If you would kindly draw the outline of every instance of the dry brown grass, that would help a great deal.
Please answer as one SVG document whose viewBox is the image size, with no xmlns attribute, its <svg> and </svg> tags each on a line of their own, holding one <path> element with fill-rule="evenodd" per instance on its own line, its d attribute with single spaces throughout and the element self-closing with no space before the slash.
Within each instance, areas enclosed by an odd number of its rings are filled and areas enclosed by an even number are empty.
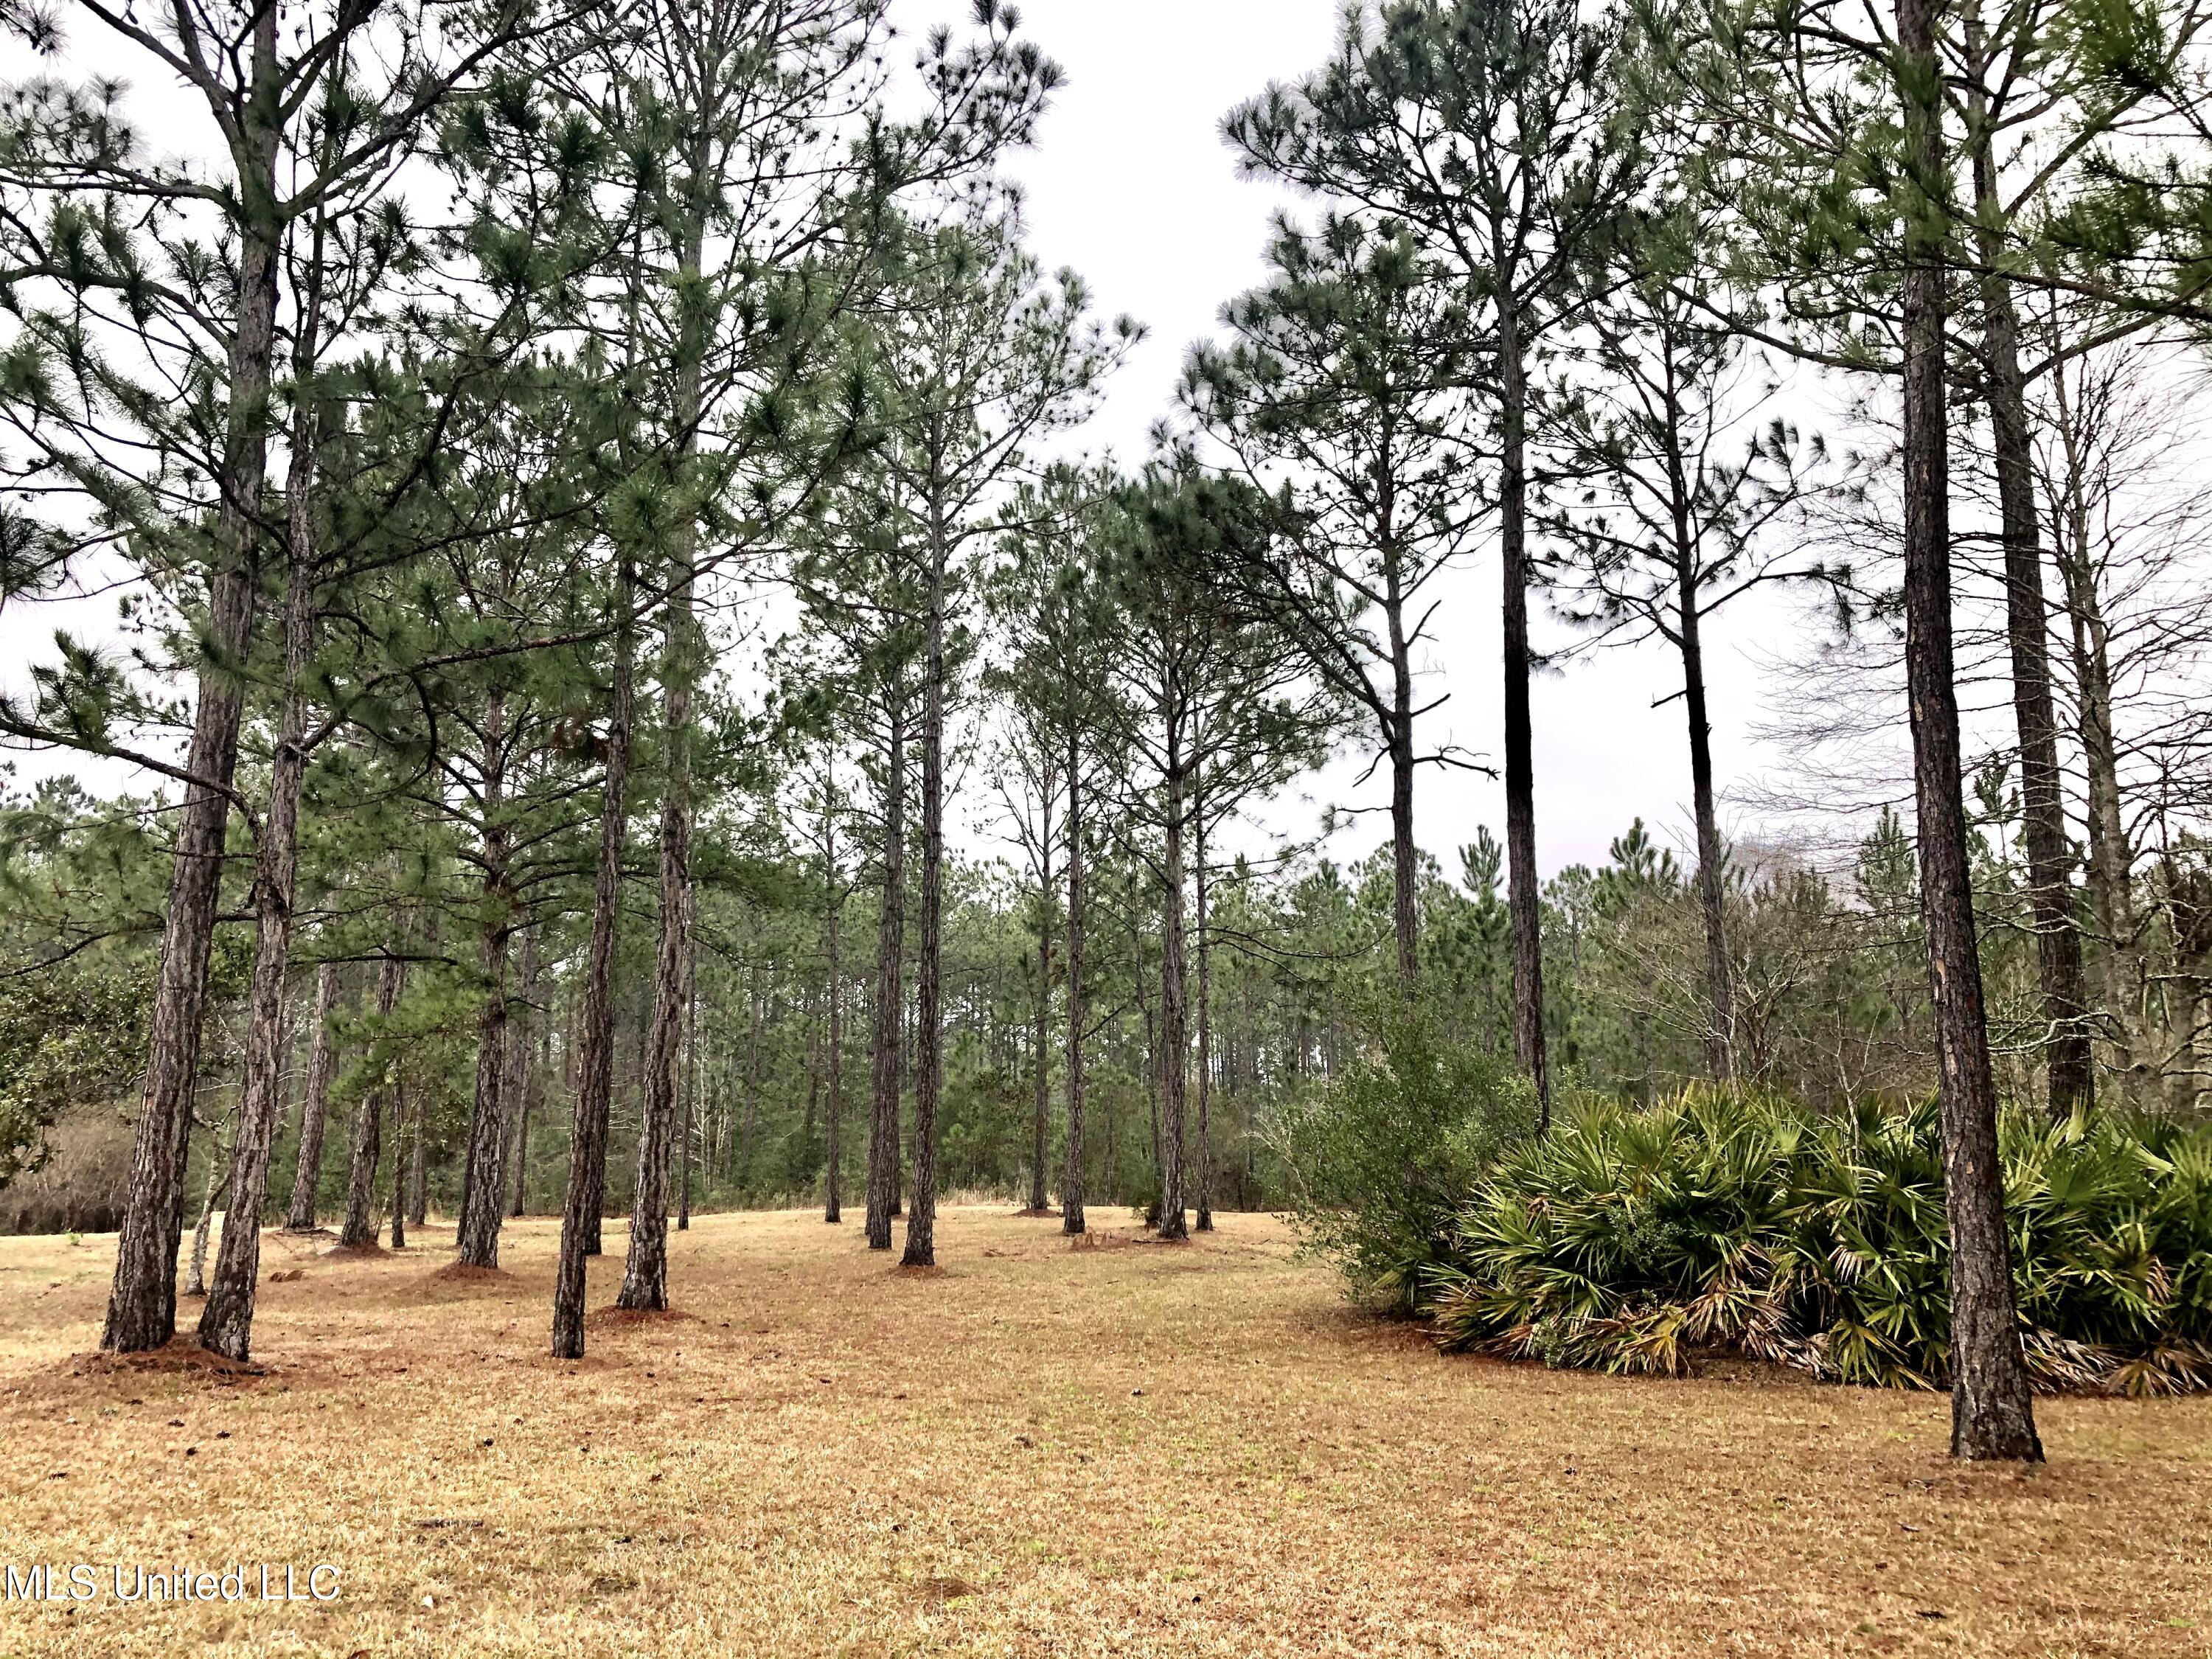
<svg viewBox="0 0 2212 1659">
<path fill-rule="evenodd" d="M 78 1358 L 94 1345 L 112 1238 L 0 1240 L 0 1561 L 336 1562 L 344 1575 L 334 1605 L 0 1606 L 0 1654 L 99 1656 L 210 1651 L 261 1655 L 1342 1654 L 1654 1655 L 1895 1654 L 2212 1655 L 2212 1402 L 2045 1401 L 2046 1469 L 1957 1468 L 1942 1455 L 1947 1402 L 1743 1375 L 1680 1382 L 1623 1381 L 1439 1357 L 1415 1333 L 1348 1310 L 1321 1270 L 1294 1264 L 1276 1223 L 1238 1216 L 1192 1247 L 1068 1249 L 1053 1222 L 957 1210 L 942 1222 L 943 1273 L 909 1276 L 804 1213 L 704 1218 L 674 1243 L 675 1319 L 594 1322 L 584 1363 L 546 1359 L 553 1224 L 532 1220 L 509 1232 L 504 1278 L 441 1279 L 440 1250 L 338 1258 L 270 1234 L 264 1260 L 304 1275 L 264 1289 L 256 1374 Z M 611 1300 L 620 1255 L 594 1266 L 594 1304 Z"/>
</svg>

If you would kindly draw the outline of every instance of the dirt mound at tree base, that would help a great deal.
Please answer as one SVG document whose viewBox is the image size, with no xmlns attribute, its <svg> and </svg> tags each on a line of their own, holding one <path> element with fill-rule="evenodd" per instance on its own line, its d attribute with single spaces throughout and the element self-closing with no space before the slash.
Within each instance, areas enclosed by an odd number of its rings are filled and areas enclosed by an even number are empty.
<svg viewBox="0 0 2212 1659">
<path fill-rule="evenodd" d="M 429 1276 L 434 1280 L 447 1282 L 480 1283 L 514 1283 L 514 1276 L 501 1268 L 466 1264 L 457 1261 L 437 1269 Z"/>
<path fill-rule="evenodd" d="M 618 1328 L 645 1324 L 701 1322 L 696 1316 L 674 1307 L 660 1310 L 642 1310 L 609 1306 L 586 1313 L 584 1323 L 586 1329 Z"/>
</svg>

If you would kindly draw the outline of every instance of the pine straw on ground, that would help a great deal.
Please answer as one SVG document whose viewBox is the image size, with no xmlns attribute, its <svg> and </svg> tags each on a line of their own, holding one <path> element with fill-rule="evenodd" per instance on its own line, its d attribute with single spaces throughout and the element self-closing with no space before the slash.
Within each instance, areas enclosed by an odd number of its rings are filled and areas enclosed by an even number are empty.
<svg viewBox="0 0 2212 1659">
<path fill-rule="evenodd" d="M 1619 1380 L 1440 1356 L 1414 1331 L 1352 1311 L 1268 1218 L 1236 1216 L 1189 1248 L 1068 1249 L 1054 1223 L 965 1207 L 940 1221 L 940 1274 L 901 1275 L 843 1228 L 799 1213 L 703 1217 L 673 1239 L 672 1292 L 689 1318 L 593 1322 L 584 1362 L 546 1358 L 554 1223 L 511 1224 L 500 1279 L 441 1279 L 441 1249 L 346 1257 L 270 1232 L 264 1261 L 304 1276 L 264 1287 L 252 1368 L 93 1358 L 113 1238 L 0 1240 L 0 1562 L 252 1564 L 339 1566 L 335 1603 L 0 1605 L 0 1655 L 2212 1655 L 2212 1402 L 2044 1401 L 2046 1469 L 1959 1468 L 1944 1458 L 1944 1400 L 1820 1387 L 1746 1370 L 1688 1382 Z M 593 1307 L 612 1302 L 623 1237 L 592 1272 Z"/>
</svg>

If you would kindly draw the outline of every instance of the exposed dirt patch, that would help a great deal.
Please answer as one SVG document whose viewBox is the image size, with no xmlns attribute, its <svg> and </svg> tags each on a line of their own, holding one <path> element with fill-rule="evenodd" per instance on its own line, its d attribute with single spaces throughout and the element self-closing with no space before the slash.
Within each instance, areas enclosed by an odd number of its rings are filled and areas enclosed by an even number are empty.
<svg viewBox="0 0 2212 1659">
<path fill-rule="evenodd" d="M 584 1320 L 586 1330 L 618 1328 L 631 1327 L 701 1322 L 696 1316 L 675 1307 L 661 1310 L 636 1310 L 610 1306 L 589 1311 Z"/>
<path fill-rule="evenodd" d="M 457 1261 L 440 1267 L 430 1275 L 432 1279 L 445 1283 L 494 1284 L 514 1284 L 515 1276 L 506 1269 L 462 1263 Z"/>
</svg>

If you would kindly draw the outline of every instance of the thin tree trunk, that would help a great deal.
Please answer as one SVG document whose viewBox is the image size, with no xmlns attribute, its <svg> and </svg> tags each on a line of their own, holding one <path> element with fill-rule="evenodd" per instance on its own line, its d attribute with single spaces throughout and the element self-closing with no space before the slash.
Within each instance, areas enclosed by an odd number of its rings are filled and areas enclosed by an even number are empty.
<svg viewBox="0 0 2212 1659">
<path fill-rule="evenodd" d="M 1196 1231 L 1213 1231 L 1212 1200 L 1213 1163 L 1210 1121 L 1212 1058 L 1211 1054 L 1211 966 L 1208 915 L 1208 882 L 1206 824 L 1201 803 L 1196 820 L 1194 884 L 1197 939 L 1197 1067 L 1198 1100 Z"/>
<path fill-rule="evenodd" d="M 840 1167 L 842 1114 L 842 988 L 840 934 L 841 899 L 835 891 L 837 879 L 833 824 L 830 830 L 828 861 L 833 893 L 826 920 L 826 949 L 829 1002 L 827 1012 L 828 1073 L 829 1090 L 825 1178 L 824 1224 L 841 1224 Z"/>
<path fill-rule="evenodd" d="M 1996 1093 L 1988 1047 L 1967 848 L 1952 645 L 1945 376 L 1943 233 L 1935 201 L 1908 187 L 1905 208 L 1905 270 L 1902 284 L 1906 659 L 1917 803 L 1920 883 L 1939 1061 L 1939 1089 L 1951 1251 L 1953 1455 L 1960 1458 L 2042 1460 L 2018 1329 L 1997 1144 Z M 1897 10 L 1906 166 L 1920 182 L 1944 176 L 1944 145 L 1936 93 L 1936 0 L 1900 0 Z"/>
<path fill-rule="evenodd" d="M 616 598 L 616 634 L 592 917 L 580 1018 L 579 1070 L 555 1297 L 551 1351 L 556 1358 L 582 1357 L 586 1256 L 600 1253 L 606 1154 L 611 1109 L 613 1030 L 612 975 L 621 890 L 632 709 L 634 575 L 626 559 L 619 565 Z"/>
<path fill-rule="evenodd" d="M 404 1085 L 395 1085 L 392 1116 L 394 1136 L 390 1210 L 392 1250 L 398 1251 L 406 1248 L 410 1182 L 404 1173 L 420 1152 L 422 1133 L 421 1103 L 410 1105 Z"/>
<path fill-rule="evenodd" d="M 2078 716 L 2088 811 L 2090 894 L 2099 932 L 2102 937 L 2109 1036 L 2117 1067 L 2132 1090 L 2147 1008 L 2132 888 L 2133 849 L 2123 816 L 2109 651 L 2110 629 L 2103 611 L 2089 531 L 2081 438 L 2063 372 L 2053 380 L 2065 471 L 2055 492 L 2058 529 L 2055 538 L 2067 596 L 2078 690 Z"/>
<path fill-rule="evenodd" d="M 1393 922 L 1397 956 L 1398 988 L 1401 1002 L 1410 1006 L 1418 993 L 1418 851 L 1414 837 L 1415 769 L 1411 650 L 1405 635 L 1399 559 L 1395 546 L 1387 554 L 1385 609 L 1392 670 L 1392 715 L 1389 730 L 1393 868 Z"/>
<path fill-rule="evenodd" d="M 753 1141 L 757 1129 L 761 1089 L 761 1074 L 765 1041 L 766 996 L 761 966 L 757 962 L 748 969 L 749 1006 L 749 1038 L 741 1120 L 738 1138 L 738 1157 L 742 1172 L 749 1176 L 751 1169 Z"/>
<path fill-rule="evenodd" d="M 1065 1164 L 1061 1206 L 1064 1234 L 1079 1235 L 1086 1231 L 1084 1155 L 1085 1107 L 1083 1029 L 1085 1014 L 1083 976 L 1085 914 L 1082 798 L 1079 728 L 1072 719 L 1067 728 L 1068 761 L 1066 966 L 1066 1114 Z"/>
<path fill-rule="evenodd" d="M 696 982 L 697 954 L 695 944 L 686 960 L 684 1056 L 683 1073 L 684 1113 L 680 1146 L 682 1176 L 678 1230 L 688 1231 L 690 1223 L 697 1081 Z M 696 889 L 688 900 L 695 926 L 696 915 Z"/>
<path fill-rule="evenodd" d="M 428 1200 L 427 1182 L 428 1142 L 422 1104 L 418 1102 L 412 1114 L 409 1152 L 409 1224 L 420 1231 L 426 1224 Z M 395 1101 L 404 1103 L 405 1097 L 404 1083 L 395 1086 Z"/>
<path fill-rule="evenodd" d="M 1503 574 L 1504 690 L 1509 916 L 1512 965 L 1513 1020 L 1516 1064 L 1535 1085 L 1540 1132 L 1549 1127 L 1550 1093 L 1544 1020 L 1541 950 L 1541 906 L 1536 856 L 1528 605 L 1525 434 L 1528 395 L 1518 313 L 1510 277 L 1501 284 L 1498 317 L 1502 437 L 1499 510 Z"/>
<path fill-rule="evenodd" d="M 915 1056 L 916 1109 L 914 1133 L 912 1189 L 902 1266 L 934 1266 L 933 1235 L 936 1203 L 936 1141 L 943 1073 L 940 1045 L 943 1019 L 941 977 L 944 842 L 943 817 L 947 545 L 941 505 L 933 500 L 930 518 L 931 557 L 924 690 L 921 778 L 921 878 L 916 988 Z"/>
<path fill-rule="evenodd" d="M 1716 1081 L 1730 1082 L 1736 1077 L 1734 995 L 1725 927 L 1724 854 L 1717 826 L 1706 681 L 1703 665 L 1698 586 L 1683 511 L 1686 501 L 1677 493 L 1678 545 L 1677 568 L 1680 647 L 1691 754 L 1694 815 L 1698 851 L 1698 890 L 1705 941 L 1707 991 L 1711 1024 L 1706 1048 L 1709 1067 Z"/>
<path fill-rule="evenodd" d="M 1165 1241 L 1188 1237 L 1185 1190 L 1184 1133 L 1187 1080 L 1187 984 L 1185 977 L 1184 846 L 1185 781 L 1176 733 L 1171 728 L 1168 738 L 1164 865 L 1161 1019 L 1157 1060 L 1159 1079 L 1158 1133 L 1161 1184 L 1158 1235 Z"/>
<path fill-rule="evenodd" d="M 1040 927 L 1037 945 L 1038 988 L 1034 1016 L 1034 1061 L 1032 1149 L 1030 1209 L 1040 1214 L 1048 1208 L 1046 1169 L 1048 1156 L 1050 966 L 1051 949 L 1049 859 L 1039 893 Z"/>
<path fill-rule="evenodd" d="M 479 930 L 479 964 L 486 989 L 478 1012 L 474 1097 L 464 1167 L 461 1211 L 458 1224 L 459 1264 L 469 1267 L 496 1268 L 504 1194 L 501 1158 L 506 1130 L 503 1096 L 507 1054 L 508 1001 L 507 957 L 513 925 L 513 895 L 508 885 L 509 830 L 504 818 L 507 733 L 505 694 L 495 690 L 488 701 L 484 740 L 484 776 L 483 799 L 485 919 Z"/>
<path fill-rule="evenodd" d="M 1997 222 L 2003 210 L 1982 89 L 1989 67 L 1978 6 L 1966 7 L 1972 87 L 1968 128 L 1978 210 L 1975 234 L 1984 271 L 1980 283 L 1984 363 L 2003 543 L 2007 600 L 2007 625 L 2021 776 L 2022 834 L 2048 1034 L 2045 1050 L 2049 1110 L 2062 1118 L 2094 1103 L 2094 1069 L 2083 983 L 2082 952 L 2069 873 L 2072 863 L 2057 754 L 2033 453 L 2024 377 L 2019 359 L 2019 322 L 2011 282 L 2001 268 L 2004 251 Z"/>
<path fill-rule="evenodd" d="M 211 1286 L 198 1326 L 202 1346 L 240 1362 L 248 1358 L 258 1271 L 261 1214 L 267 1195 L 270 1158 L 281 1110 L 284 1001 L 298 860 L 298 817 L 306 766 L 306 678 L 316 624 L 313 496 L 317 433 L 313 395 L 303 387 L 291 440 L 294 452 L 288 479 L 289 514 L 281 709 L 267 805 L 256 843 L 253 894 L 258 939 L 250 982 L 245 1064 L 232 1154 L 232 1196 Z M 300 349 L 312 356 L 315 334 L 309 320 Z M 317 307 L 311 296 L 305 303 L 310 320 Z"/>
<path fill-rule="evenodd" d="M 287 1224 L 288 1231 L 312 1232 L 317 1225 L 317 1198 L 330 1096 L 335 1072 L 335 1040 L 331 1024 L 339 980 L 337 963 L 325 962 L 317 971 L 307 1085 L 302 1097 L 301 1128 Z"/>
<path fill-rule="evenodd" d="M 277 7 L 264 4 L 252 14 L 251 94 L 236 102 L 241 130 L 234 320 L 227 362 L 228 395 L 204 649 L 186 770 L 190 774 L 173 851 L 146 1075 L 101 1347 L 112 1352 L 159 1348 L 174 1335 L 176 1269 L 184 1205 L 184 1176 L 242 702 L 238 672 L 248 653 L 255 598 L 254 567 L 266 477 L 267 417 L 273 358 L 281 234 L 276 210 Z"/>
<path fill-rule="evenodd" d="M 878 973 L 874 1004 L 871 1129 L 866 1230 L 868 1249 L 887 1250 L 891 1245 L 891 1219 L 896 1210 L 899 1167 L 905 898 L 904 837 L 905 786 L 904 697 L 902 687 L 891 699 L 885 785 L 883 850 L 884 882 L 879 921 Z"/>
<path fill-rule="evenodd" d="M 385 1083 L 398 1060 L 386 1026 L 400 997 L 405 965 L 399 957 L 386 956 L 380 964 L 375 998 L 380 1028 L 372 1034 L 371 1059 L 382 1073 L 365 1085 L 357 1110 L 349 1171 L 348 1204 L 338 1243 L 344 1248 L 368 1248 L 376 1244 L 379 1231 L 374 1205 L 375 1176 L 381 1148 Z M 396 1158 L 392 1178 L 397 1188 L 401 1179 Z"/>
<path fill-rule="evenodd" d="M 535 927 L 525 927 L 517 994 L 508 1016 L 501 1096 L 504 1119 L 498 1157 L 495 1191 L 507 1215 L 521 1214 L 521 1142 L 526 1138 L 530 1084 L 536 1038 L 535 1004 L 539 988 L 538 932 Z"/>
<path fill-rule="evenodd" d="M 204 1181 L 203 1204 L 195 1228 L 188 1262 L 184 1294 L 190 1298 L 206 1296 L 205 1265 L 216 1195 L 230 1185 L 233 1165 L 229 1148 L 220 1141 L 210 1152 Z M 231 1225 L 227 1216 L 226 1232 Z"/>
<path fill-rule="evenodd" d="M 660 1311 L 667 1309 L 667 1212 L 680 1047 L 692 947 L 690 857 L 692 829 L 691 766 L 693 684 L 699 657 L 692 601 L 697 520 L 688 514 L 678 538 L 664 628 L 664 735 L 666 769 L 660 827 L 659 922 L 651 1018 L 646 1038 L 640 1137 L 629 1249 L 618 1306 L 633 1310 Z M 701 402 L 699 320 L 688 319 L 681 341 L 673 407 L 685 463 L 696 453 Z M 683 265 L 687 279 L 696 281 L 703 256 L 705 210 L 696 193 L 704 185 L 704 156 L 694 156 Z"/>
</svg>

